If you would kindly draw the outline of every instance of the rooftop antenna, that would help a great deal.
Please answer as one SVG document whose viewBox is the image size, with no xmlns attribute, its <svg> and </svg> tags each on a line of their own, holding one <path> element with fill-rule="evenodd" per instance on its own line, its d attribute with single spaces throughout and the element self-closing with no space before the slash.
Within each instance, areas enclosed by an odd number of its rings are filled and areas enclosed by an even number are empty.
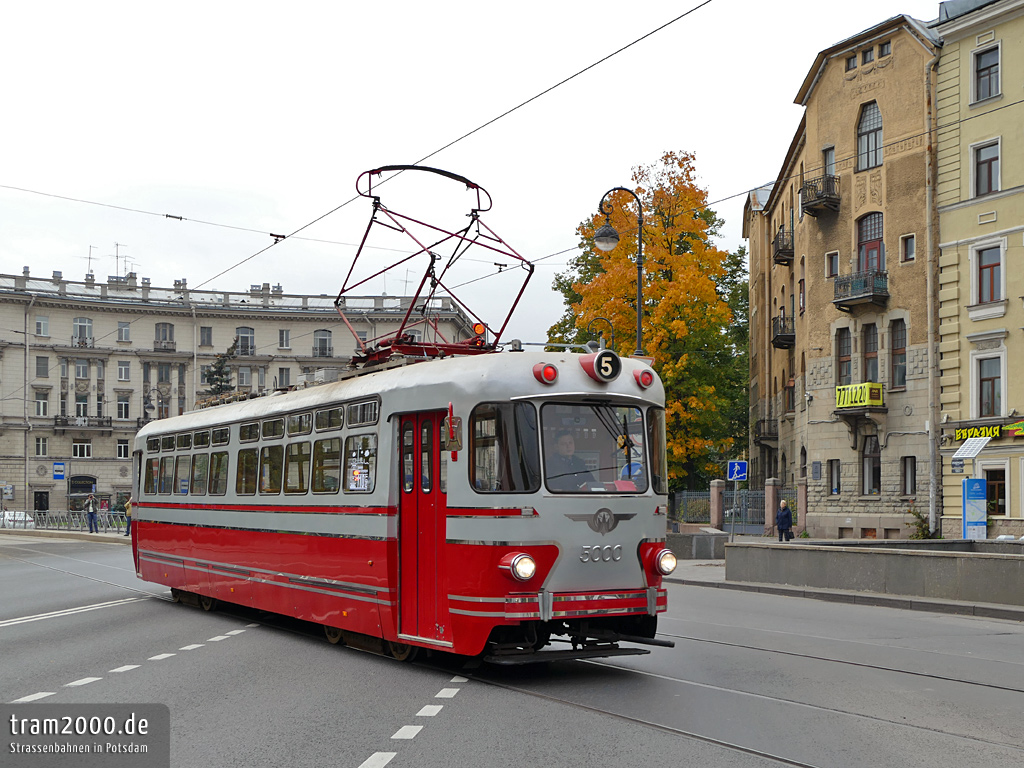
<svg viewBox="0 0 1024 768">
<path fill-rule="evenodd" d="M 88 246 L 89 250 L 89 254 L 87 258 L 87 274 L 92 274 L 93 271 L 91 266 L 92 254 L 92 250 L 96 247 L 91 245 Z"/>
<path fill-rule="evenodd" d="M 115 242 L 115 274 L 121 275 L 120 270 L 120 264 L 119 247 L 127 247 L 126 245 Z M 124 262 L 125 270 L 125 277 L 127 274 L 127 255 Z"/>
</svg>

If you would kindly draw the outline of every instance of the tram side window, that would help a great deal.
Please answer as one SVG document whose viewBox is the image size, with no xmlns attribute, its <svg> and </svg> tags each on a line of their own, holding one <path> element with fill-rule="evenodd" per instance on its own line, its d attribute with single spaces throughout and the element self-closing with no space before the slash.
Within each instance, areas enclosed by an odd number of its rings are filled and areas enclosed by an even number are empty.
<svg viewBox="0 0 1024 768">
<path fill-rule="evenodd" d="M 243 442 L 250 442 L 259 439 L 260 433 L 260 426 L 258 422 L 243 424 L 239 426 L 239 439 Z"/>
<path fill-rule="evenodd" d="M 377 450 L 377 436 L 373 434 L 352 435 L 346 439 L 345 450 L 346 464 L 345 468 L 346 476 L 345 491 L 355 493 L 368 493 L 374 491 Z"/>
<path fill-rule="evenodd" d="M 312 489 L 314 493 L 337 493 L 340 486 L 341 453 L 341 442 L 340 438 L 327 439 L 314 442 Z"/>
<path fill-rule="evenodd" d="M 540 486 L 540 464 L 537 414 L 534 407 L 527 403 L 485 403 L 474 407 L 470 417 L 470 485 L 478 492 L 524 493 L 537 491 Z"/>
<path fill-rule="evenodd" d="M 228 444 L 230 439 L 230 432 L 229 428 L 212 429 L 212 445 L 216 446 Z"/>
<path fill-rule="evenodd" d="M 651 465 L 651 480 L 653 491 L 657 494 L 668 494 L 667 469 L 666 427 L 665 410 L 660 408 L 651 408 L 648 413 L 648 440 Z"/>
<path fill-rule="evenodd" d="M 173 451 L 175 448 L 175 437 L 172 435 L 161 438 L 161 447 L 163 451 Z"/>
<path fill-rule="evenodd" d="M 173 486 L 171 492 L 177 494 L 188 494 L 190 472 L 191 456 L 179 456 L 176 460 L 175 476 Z"/>
<path fill-rule="evenodd" d="M 174 466 L 174 457 L 164 457 L 160 460 L 161 464 L 160 468 L 159 489 L 159 494 L 170 494 L 172 489 Z"/>
<path fill-rule="evenodd" d="M 239 451 L 236 473 L 236 495 L 254 495 L 256 490 L 258 471 L 258 450 L 254 448 Z"/>
<path fill-rule="evenodd" d="M 147 452 L 159 452 L 160 448 L 160 438 L 147 438 Z"/>
<path fill-rule="evenodd" d="M 285 470 L 285 485 L 284 489 L 286 494 L 303 494 L 307 492 L 310 461 L 310 443 L 308 441 L 299 443 L 293 443 L 287 446 L 287 452 Z"/>
<path fill-rule="evenodd" d="M 188 433 L 176 435 L 176 447 L 180 450 L 190 449 L 192 444 L 192 435 Z"/>
<path fill-rule="evenodd" d="M 407 493 L 411 493 L 415 487 L 414 466 L 415 462 L 414 449 L 414 439 L 413 426 L 408 423 L 404 428 L 402 435 L 402 454 L 403 492 Z"/>
<path fill-rule="evenodd" d="M 279 494 L 281 490 L 284 448 L 281 444 L 262 448 L 260 456 L 260 494 Z"/>
<path fill-rule="evenodd" d="M 289 436 L 309 434 L 312 428 L 312 413 L 304 413 L 288 415 L 287 432 Z"/>
<path fill-rule="evenodd" d="M 146 461 L 146 466 L 144 488 L 146 494 L 155 494 L 157 491 L 157 480 L 159 473 L 159 458 L 153 458 Z"/>
<path fill-rule="evenodd" d="M 198 449 L 201 448 L 208 448 L 210 444 L 210 435 L 209 431 L 195 432 L 193 438 L 193 446 Z"/>
<path fill-rule="evenodd" d="M 223 495 L 227 492 L 229 472 L 229 452 L 216 452 L 211 455 L 209 481 L 209 493 L 212 495 Z"/>
<path fill-rule="evenodd" d="M 193 457 L 192 473 L 190 491 L 192 495 L 205 495 L 207 488 L 209 464 L 209 454 L 198 454 Z"/>
<path fill-rule="evenodd" d="M 340 407 L 322 410 L 316 412 L 316 431 L 323 431 L 339 429 L 343 426 L 344 416 L 344 409 Z"/>
<path fill-rule="evenodd" d="M 284 434 L 284 419 L 265 420 L 262 425 L 262 431 L 264 439 L 282 437 Z"/>
</svg>

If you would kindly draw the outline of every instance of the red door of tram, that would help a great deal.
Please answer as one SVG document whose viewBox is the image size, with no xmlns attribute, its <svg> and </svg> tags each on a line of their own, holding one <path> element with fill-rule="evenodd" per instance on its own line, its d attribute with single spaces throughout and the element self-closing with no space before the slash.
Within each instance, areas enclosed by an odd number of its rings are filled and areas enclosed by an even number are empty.
<svg viewBox="0 0 1024 768">
<path fill-rule="evenodd" d="M 447 571 L 444 556 L 446 536 L 446 468 L 443 464 L 439 444 L 442 425 L 446 412 L 441 411 L 400 416 L 400 474 L 401 480 L 399 518 L 400 584 L 399 604 L 400 635 L 435 641 L 451 642 L 448 613 Z"/>
</svg>

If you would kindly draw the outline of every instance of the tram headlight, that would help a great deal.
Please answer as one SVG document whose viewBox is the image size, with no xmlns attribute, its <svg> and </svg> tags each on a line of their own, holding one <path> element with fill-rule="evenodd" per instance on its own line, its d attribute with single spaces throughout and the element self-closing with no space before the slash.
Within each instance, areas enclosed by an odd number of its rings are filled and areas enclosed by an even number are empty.
<svg viewBox="0 0 1024 768">
<path fill-rule="evenodd" d="M 662 575 L 669 575 L 677 568 L 677 559 L 673 552 L 665 548 L 656 555 L 655 562 L 657 569 Z"/>
<path fill-rule="evenodd" d="M 503 557 L 499 563 L 499 568 L 508 572 L 515 580 L 524 582 L 530 580 L 535 576 L 537 569 L 536 561 L 530 555 L 523 553 L 513 553 Z"/>
</svg>

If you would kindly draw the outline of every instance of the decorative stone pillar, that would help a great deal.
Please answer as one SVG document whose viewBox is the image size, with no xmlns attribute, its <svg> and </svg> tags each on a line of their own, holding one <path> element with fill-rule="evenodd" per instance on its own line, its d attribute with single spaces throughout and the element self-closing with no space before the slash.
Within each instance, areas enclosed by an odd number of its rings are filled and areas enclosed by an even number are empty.
<svg viewBox="0 0 1024 768">
<path fill-rule="evenodd" d="M 723 531 L 724 513 L 723 515 L 725 481 L 720 479 L 711 480 L 710 503 L 710 527 Z"/>
<path fill-rule="evenodd" d="M 794 534 L 801 524 L 806 531 L 807 525 L 807 504 L 808 500 L 807 477 L 802 477 L 797 479 L 797 517 L 794 521 Z"/>
<path fill-rule="evenodd" d="M 782 480 L 775 478 L 768 478 L 765 482 L 765 534 L 774 534 L 775 530 L 775 514 L 778 508 L 779 500 L 779 490 L 782 485 Z"/>
</svg>

